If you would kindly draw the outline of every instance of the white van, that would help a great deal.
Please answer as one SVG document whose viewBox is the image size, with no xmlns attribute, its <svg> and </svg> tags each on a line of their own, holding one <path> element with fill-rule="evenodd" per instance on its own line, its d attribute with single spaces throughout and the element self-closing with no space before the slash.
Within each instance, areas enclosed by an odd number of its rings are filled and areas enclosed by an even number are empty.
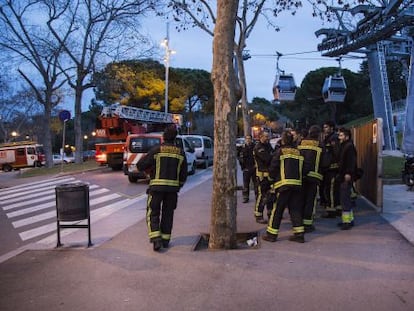
<svg viewBox="0 0 414 311">
<path fill-rule="evenodd" d="M 163 133 L 159 132 L 154 133 L 130 134 L 127 138 L 124 151 L 124 172 L 130 182 L 137 182 L 138 179 L 148 179 L 148 172 L 144 172 L 138 171 L 137 166 L 138 161 L 155 145 L 160 145 L 163 141 Z M 195 174 L 196 162 L 195 152 L 190 143 L 185 138 L 180 135 L 178 135 L 176 139 L 176 145 L 180 147 L 184 150 L 187 162 L 187 171 L 189 175 Z"/>
<path fill-rule="evenodd" d="M 202 168 L 207 168 L 211 164 L 213 164 L 214 152 L 214 146 L 212 138 L 207 136 L 199 135 L 181 135 L 188 140 L 195 151 L 197 165 L 204 167 Z"/>
</svg>

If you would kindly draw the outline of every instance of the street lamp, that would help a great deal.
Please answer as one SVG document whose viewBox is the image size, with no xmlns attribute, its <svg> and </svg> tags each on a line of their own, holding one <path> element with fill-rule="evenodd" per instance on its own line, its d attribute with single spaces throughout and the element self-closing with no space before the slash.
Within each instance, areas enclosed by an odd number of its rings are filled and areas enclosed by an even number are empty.
<svg viewBox="0 0 414 311">
<path fill-rule="evenodd" d="M 171 55 L 176 53 L 175 51 L 170 49 L 169 46 L 169 23 L 167 23 L 167 34 L 165 39 L 161 42 L 161 46 L 165 48 L 165 54 L 164 58 L 165 68 L 165 114 L 169 113 L 168 112 L 168 98 L 169 78 L 169 65 L 170 57 Z"/>
</svg>

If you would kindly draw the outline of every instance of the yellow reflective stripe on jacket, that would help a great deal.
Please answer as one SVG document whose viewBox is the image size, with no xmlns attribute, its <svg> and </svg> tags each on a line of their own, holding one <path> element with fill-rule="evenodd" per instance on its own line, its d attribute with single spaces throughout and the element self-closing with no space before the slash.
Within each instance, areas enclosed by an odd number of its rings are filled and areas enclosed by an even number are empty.
<svg viewBox="0 0 414 311">
<path fill-rule="evenodd" d="M 162 186 L 171 186 L 178 187 L 180 186 L 179 182 L 180 170 L 182 163 L 184 160 L 184 156 L 180 154 L 170 153 L 166 153 L 160 152 L 155 156 L 156 164 L 156 169 L 154 178 L 150 181 L 150 186 L 155 186 L 153 185 Z M 178 159 L 179 163 L 177 167 L 176 178 L 178 179 L 174 180 L 166 179 L 161 179 L 160 177 L 161 161 L 162 158 L 174 158 Z"/>
<path fill-rule="evenodd" d="M 310 171 L 307 175 L 307 176 L 317 178 L 315 179 L 322 180 L 323 178 L 324 177 L 320 174 L 316 172 L 312 171 Z"/>
<path fill-rule="evenodd" d="M 281 186 L 288 185 L 295 185 L 300 186 L 302 185 L 302 181 L 301 180 L 293 179 L 284 179 L 282 180 L 277 182 L 273 184 L 274 189 L 277 189 L 281 187 Z"/>
<path fill-rule="evenodd" d="M 323 178 L 323 176 L 319 173 L 318 172 L 319 170 L 320 160 L 322 152 L 322 148 L 317 145 L 311 144 L 314 142 L 315 144 L 319 142 L 310 141 L 312 142 L 312 143 L 301 145 L 298 146 L 298 149 L 305 150 L 312 150 L 316 152 L 315 163 L 314 171 L 312 171 L 308 172 L 307 176 L 317 178 L 315 179 L 322 180 Z M 304 142 L 303 140 L 302 143 Z"/>
<path fill-rule="evenodd" d="M 269 172 L 263 172 L 256 170 L 256 176 L 259 177 L 269 177 Z"/>
<path fill-rule="evenodd" d="M 154 179 L 150 181 L 150 184 L 151 186 L 156 185 L 175 186 L 179 186 L 179 182 L 178 180 L 160 179 Z"/>
<path fill-rule="evenodd" d="M 285 154 L 280 156 L 280 164 L 281 162 L 280 171 L 280 176 L 281 180 L 274 183 L 273 186 L 274 190 L 286 185 L 301 186 L 302 184 L 302 175 L 303 163 L 304 159 L 302 155 L 289 153 L 290 154 Z M 299 169 L 297 179 L 295 178 L 296 179 L 289 178 L 291 179 L 286 178 L 285 165 L 285 160 L 287 160 L 288 159 L 293 159 L 299 161 Z"/>
</svg>

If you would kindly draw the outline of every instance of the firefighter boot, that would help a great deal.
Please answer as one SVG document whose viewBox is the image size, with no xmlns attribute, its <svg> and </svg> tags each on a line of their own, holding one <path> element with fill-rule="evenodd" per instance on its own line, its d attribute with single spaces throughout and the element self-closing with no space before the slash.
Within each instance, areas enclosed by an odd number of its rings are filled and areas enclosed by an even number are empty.
<svg viewBox="0 0 414 311">
<path fill-rule="evenodd" d="M 165 248 L 169 248 L 169 240 L 165 239 L 162 239 L 162 247 Z"/>
<path fill-rule="evenodd" d="M 266 234 L 262 236 L 262 239 L 269 242 L 276 242 L 277 240 L 277 235 L 268 233 L 264 233 Z"/>
<path fill-rule="evenodd" d="M 300 233 L 293 233 L 295 234 L 289 237 L 289 241 L 297 242 L 299 243 L 303 243 L 305 242 L 304 237 L 304 233 L 302 232 Z"/>
<path fill-rule="evenodd" d="M 162 240 L 160 238 L 156 238 L 158 239 L 155 239 L 152 241 L 153 245 L 153 250 L 155 251 L 159 251 L 161 249 L 162 245 Z"/>
<path fill-rule="evenodd" d="M 311 224 L 312 225 L 304 225 L 304 229 L 305 233 L 310 233 L 314 231 L 315 231 L 315 226 Z"/>
</svg>

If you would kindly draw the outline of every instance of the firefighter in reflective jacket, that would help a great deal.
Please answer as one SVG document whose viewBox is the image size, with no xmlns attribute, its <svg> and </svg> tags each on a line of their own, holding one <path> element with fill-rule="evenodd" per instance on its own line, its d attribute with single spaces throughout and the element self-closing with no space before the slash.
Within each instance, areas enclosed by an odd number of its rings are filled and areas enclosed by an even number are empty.
<svg viewBox="0 0 414 311">
<path fill-rule="evenodd" d="M 256 164 L 256 174 L 258 190 L 258 194 L 256 200 L 254 213 L 256 222 L 266 224 L 267 222 L 263 217 L 264 208 L 266 205 L 268 216 L 270 216 L 271 208 L 271 201 L 269 195 L 271 180 L 269 176 L 269 167 L 271 159 L 272 159 L 273 149 L 269 142 L 269 133 L 262 131 L 259 135 L 259 141 L 256 145 L 253 150 L 254 159 Z"/>
<path fill-rule="evenodd" d="M 316 208 L 318 188 L 321 181 L 322 181 L 322 177 L 320 165 L 320 161 L 322 152 L 322 145 L 319 139 L 321 131 L 320 126 L 314 125 L 309 128 L 307 137 L 303 139 L 298 147 L 300 154 L 304 157 L 303 172 L 303 178 L 302 191 L 304 199 L 303 217 L 303 221 L 305 232 L 311 232 L 315 230 L 313 223 Z"/>
<path fill-rule="evenodd" d="M 321 185 L 321 206 L 325 208 L 325 214 L 322 215 L 323 218 L 335 218 L 337 214 L 341 214 L 341 210 L 339 194 L 339 186 L 335 179 L 338 172 L 339 150 L 339 141 L 337 133 L 335 131 L 335 124 L 331 121 L 326 121 L 323 126 L 324 135 L 323 144 L 323 165 L 322 171 L 323 177 L 323 181 Z"/>
<path fill-rule="evenodd" d="M 303 208 L 303 202 L 301 190 L 302 182 L 302 172 L 304 159 L 297 148 L 293 146 L 293 135 L 288 131 L 282 132 L 281 148 L 277 149 L 272 158 L 269 170 L 270 176 L 273 180 L 272 188 L 275 192 L 276 197 L 274 201 L 270 219 L 265 235 L 263 235 L 263 239 L 270 242 L 276 242 L 283 214 L 285 207 L 288 207 L 294 234 L 288 240 L 303 243 L 304 241 L 304 230 L 302 214 Z"/>
<path fill-rule="evenodd" d="M 150 180 L 148 192 L 146 219 L 149 233 L 150 242 L 152 242 L 154 251 L 159 251 L 161 247 L 168 248 L 173 225 L 173 218 L 177 203 L 178 192 L 184 184 L 187 178 L 187 164 L 185 154 L 183 150 L 175 144 L 175 140 L 177 133 L 175 125 L 171 125 L 166 128 L 163 135 L 164 141 L 161 145 L 155 146 L 151 149 L 145 157 L 140 160 L 137 164 L 139 170 L 150 170 Z"/>
</svg>

